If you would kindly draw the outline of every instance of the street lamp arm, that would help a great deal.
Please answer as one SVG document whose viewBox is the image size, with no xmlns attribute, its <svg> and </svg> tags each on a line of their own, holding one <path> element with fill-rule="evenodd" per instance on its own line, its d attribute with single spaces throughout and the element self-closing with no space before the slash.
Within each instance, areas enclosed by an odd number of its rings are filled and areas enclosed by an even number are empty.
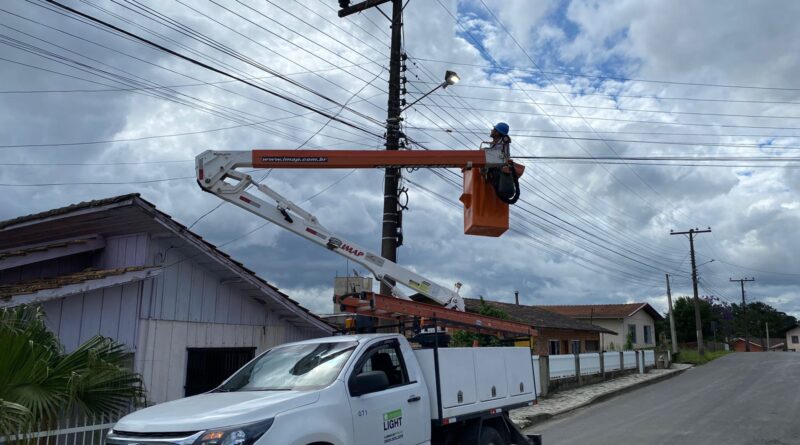
<svg viewBox="0 0 800 445">
<path fill-rule="evenodd" d="M 434 92 L 440 88 L 447 86 L 447 82 L 443 82 L 430 91 L 426 93 L 425 94 L 404 107 L 400 110 L 401 112 L 405 111 L 420 101 Z"/>
</svg>

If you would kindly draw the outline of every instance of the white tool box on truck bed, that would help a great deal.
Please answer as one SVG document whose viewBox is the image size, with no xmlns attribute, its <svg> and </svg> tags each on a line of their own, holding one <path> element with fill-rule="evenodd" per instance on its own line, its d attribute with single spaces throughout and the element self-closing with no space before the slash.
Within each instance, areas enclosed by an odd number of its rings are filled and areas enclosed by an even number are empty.
<svg viewBox="0 0 800 445">
<path fill-rule="evenodd" d="M 443 423 L 452 423 L 458 418 L 493 410 L 529 405 L 536 399 L 536 390 L 534 385 L 531 355 L 529 348 L 491 347 L 479 348 L 438 348 L 438 377 L 435 353 L 433 349 L 423 349 L 414 351 L 423 373 L 430 395 L 431 415 L 434 420 L 439 420 Z M 442 401 L 441 412 L 436 398 Z M 437 381 L 439 385 L 440 397 L 437 397 Z"/>
</svg>

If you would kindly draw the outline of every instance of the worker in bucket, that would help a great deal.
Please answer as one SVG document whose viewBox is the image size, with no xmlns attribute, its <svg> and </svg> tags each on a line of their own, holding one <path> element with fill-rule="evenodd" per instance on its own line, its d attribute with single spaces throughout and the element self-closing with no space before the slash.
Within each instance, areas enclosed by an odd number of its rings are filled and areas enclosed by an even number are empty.
<svg viewBox="0 0 800 445">
<path fill-rule="evenodd" d="M 490 146 L 494 149 L 501 149 L 505 158 L 510 158 L 510 146 L 511 140 L 508 135 L 510 128 L 508 124 L 504 122 L 498 122 L 492 129 L 490 135 L 492 139 Z"/>
<path fill-rule="evenodd" d="M 517 174 L 512 164 L 501 167 L 488 168 L 486 172 L 486 179 L 493 187 L 500 200 L 509 204 L 514 204 L 518 200 L 520 192 Z M 503 151 L 503 156 L 506 160 L 510 160 L 510 146 L 511 140 L 508 134 L 510 129 L 508 124 L 504 122 L 498 122 L 492 129 L 490 136 L 492 140 L 489 144 L 491 149 Z"/>
</svg>

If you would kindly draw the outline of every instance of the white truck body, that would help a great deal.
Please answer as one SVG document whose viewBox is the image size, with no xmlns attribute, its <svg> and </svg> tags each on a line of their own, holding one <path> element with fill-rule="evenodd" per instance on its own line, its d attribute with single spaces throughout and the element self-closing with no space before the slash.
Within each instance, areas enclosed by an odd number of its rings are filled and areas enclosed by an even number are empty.
<svg viewBox="0 0 800 445">
<path fill-rule="evenodd" d="M 110 445 L 188 444 L 197 445 L 255 444 L 310 445 L 371 445 L 382 444 L 403 445 L 459 443 L 468 428 L 486 418 L 487 426 L 504 420 L 499 418 L 510 408 L 532 404 L 536 399 L 530 353 L 527 348 L 446 348 L 414 350 L 403 336 L 396 334 L 367 334 L 323 338 L 279 346 L 254 359 L 215 390 L 208 393 L 160 404 L 137 411 L 121 419 L 109 434 L 106 443 Z M 350 353 L 330 381 L 318 388 L 308 389 L 274 388 L 232 389 L 247 375 L 248 385 L 257 379 L 260 365 L 271 352 L 274 356 L 293 348 L 338 349 Z M 390 376 L 395 384 L 362 394 L 364 381 L 355 378 L 362 374 Z M 308 366 L 295 374 L 311 375 L 330 359 L 315 356 Z M 296 371 L 303 357 L 286 356 L 277 362 L 282 363 L 290 358 L 298 363 L 287 369 Z M 382 358 L 390 367 L 375 371 L 379 366 Z M 439 414 L 439 395 L 442 401 L 442 418 Z M 525 443 L 518 439 L 501 443 Z M 328 361 L 333 364 L 340 352 Z"/>
</svg>

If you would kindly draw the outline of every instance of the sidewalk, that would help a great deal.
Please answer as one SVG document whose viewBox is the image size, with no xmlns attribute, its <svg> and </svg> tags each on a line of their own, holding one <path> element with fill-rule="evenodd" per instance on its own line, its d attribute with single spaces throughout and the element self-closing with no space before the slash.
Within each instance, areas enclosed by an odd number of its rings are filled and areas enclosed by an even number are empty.
<svg viewBox="0 0 800 445">
<path fill-rule="evenodd" d="M 536 405 L 511 411 L 511 418 L 519 427 L 523 429 L 543 420 L 556 416 L 631 390 L 646 385 L 677 375 L 692 367 L 692 365 L 674 363 L 670 369 L 654 369 L 645 374 L 632 374 L 596 384 L 559 392 L 545 398 L 539 399 L 539 403 Z"/>
</svg>

